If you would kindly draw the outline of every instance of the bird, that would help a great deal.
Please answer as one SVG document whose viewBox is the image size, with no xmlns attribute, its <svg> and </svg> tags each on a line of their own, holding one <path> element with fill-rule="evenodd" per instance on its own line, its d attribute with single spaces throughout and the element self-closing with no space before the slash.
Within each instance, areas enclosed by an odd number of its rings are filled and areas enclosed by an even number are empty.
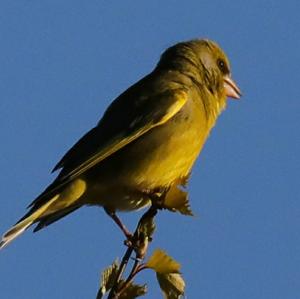
<svg viewBox="0 0 300 299">
<path fill-rule="evenodd" d="M 208 39 L 195 39 L 177 43 L 165 50 L 161 55 L 157 64 L 151 72 L 118 96 L 109 106 L 98 123 L 71 147 L 54 168 L 52 172 L 60 170 L 53 182 L 28 206 L 29 211 L 1 237 L 0 248 L 4 247 L 31 226 L 35 225 L 34 232 L 40 230 L 83 206 L 100 206 L 123 228 L 116 213 L 122 211 L 127 212 L 137 210 L 151 205 L 151 194 L 161 190 L 167 190 L 182 179 L 190 175 L 192 168 L 220 113 L 225 109 L 228 98 L 239 99 L 242 93 L 231 75 L 230 64 L 226 55 L 217 43 Z"/>
</svg>

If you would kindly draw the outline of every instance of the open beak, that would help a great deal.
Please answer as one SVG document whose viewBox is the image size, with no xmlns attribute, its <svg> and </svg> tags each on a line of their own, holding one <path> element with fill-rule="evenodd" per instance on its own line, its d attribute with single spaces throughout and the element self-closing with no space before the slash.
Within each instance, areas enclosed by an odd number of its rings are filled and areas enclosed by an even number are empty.
<svg viewBox="0 0 300 299">
<path fill-rule="evenodd" d="M 239 99 L 241 96 L 242 95 L 240 90 L 236 84 L 233 80 L 229 75 L 228 75 L 224 77 L 224 87 L 226 96 L 235 99 Z"/>
</svg>

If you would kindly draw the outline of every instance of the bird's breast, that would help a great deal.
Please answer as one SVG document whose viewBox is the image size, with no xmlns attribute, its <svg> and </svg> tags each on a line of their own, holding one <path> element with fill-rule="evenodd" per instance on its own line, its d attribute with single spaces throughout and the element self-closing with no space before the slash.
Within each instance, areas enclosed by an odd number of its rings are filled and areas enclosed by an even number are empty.
<svg viewBox="0 0 300 299">
<path fill-rule="evenodd" d="M 148 203 L 148 199 L 141 196 L 141 191 L 154 189 L 168 186 L 180 178 L 185 177 L 189 174 L 196 159 L 199 154 L 208 134 L 207 121 L 205 116 L 205 112 L 202 106 L 193 101 L 188 101 L 181 111 L 166 123 L 154 128 L 112 155 L 100 163 L 89 172 L 90 191 L 87 193 L 88 201 L 92 204 L 99 204 L 112 207 L 118 210 L 131 210 L 139 208 Z M 96 182 L 93 178 L 97 178 Z"/>
</svg>

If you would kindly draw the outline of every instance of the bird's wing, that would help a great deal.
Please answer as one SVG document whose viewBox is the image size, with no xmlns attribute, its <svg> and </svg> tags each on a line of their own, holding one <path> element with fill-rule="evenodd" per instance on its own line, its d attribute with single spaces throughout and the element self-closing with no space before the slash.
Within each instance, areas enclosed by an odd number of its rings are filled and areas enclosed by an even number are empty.
<svg viewBox="0 0 300 299">
<path fill-rule="evenodd" d="M 37 208 L 54 195 L 66 184 L 79 176 L 89 169 L 142 135 L 153 128 L 163 124 L 180 111 L 188 99 L 188 90 L 182 87 L 161 92 L 153 94 L 147 97 L 143 96 L 137 97 L 134 85 L 114 101 L 107 110 L 98 125 L 81 138 L 64 156 L 54 168 L 53 171 L 62 168 L 58 177 L 29 205 L 33 210 Z"/>
<path fill-rule="evenodd" d="M 153 128 L 163 124 L 171 118 L 181 109 L 188 99 L 188 92 L 182 88 L 170 90 L 134 102 L 125 101 L 126 93 L 118 99 L 110 106 L 97 126 L 89 132 L 81 139 L 67 153 L 54 169 L 63 168 L 58 181 L 72 180 L 103 160 Z"/>
<path fill-rule="evenodd" d="M 91 130 L 78 141 L 63 157 L 54 168 L 53 171 L 62 169 L 58 177 L 28 206 L 35 210 L 49 199 L 59 192 L 64 185 L 75 179 L 86 171 L 150 130 L 155 127 L 163 124 L 173 117 L 176 113 L 180 111 L 188 99 L 188 89 L 182 86 L 173 86 L 171 90 L 167 86 L 163 86 L 163 91 L 157 92 L 151 92 L 151 90 L 160 90 L 160 88 L 151 88 L 149 96 L 145 96 L 143 89 L 147 83 L 147 77 L 130 88 L 118 97 L 109 107 L 96 127 Z"/>
</svg>

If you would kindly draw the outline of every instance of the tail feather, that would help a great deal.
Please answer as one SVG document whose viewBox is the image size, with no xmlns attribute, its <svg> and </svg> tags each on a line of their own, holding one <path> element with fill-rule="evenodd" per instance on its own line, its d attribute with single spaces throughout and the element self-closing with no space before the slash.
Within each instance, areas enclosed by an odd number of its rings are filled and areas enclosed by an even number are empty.
<svg viewBox="0 0 300 299">
<path fill-rule="evenodd" d="M 24 232 L 33 222 L 34 221 L 29 218 L 25 219 L 14 226 L 4 234 L 0 243 L 0 249 L 4 248 L 7 245 L 12 241 L 18 236 Z"/>
<path fill-rule="evenodd" d="M 81 206 L 72 206 L 68 208 L 67 208 L 55 213 L 49 215 L 40 219 L 38 225 L 34 228 L 33 232 L 36 232 L 57 221 L 71 213 L 79 208 Z"/>
<path fill-rule="evenodd" d="M 58 192 L 60 193 L 53 194 L 52 191 L 38 197 L 38 200 L 34 202 L 29 212 L 14 225 L 10 230 L 5 233 L 0 242 L 0 249 L 4 247 L 22 233 L 29 227 L 33 224 L 39 222 L 39 223 L 35 230 L 36 231 L 52 223 L 70 213 L 80 207 L 81 205 L 75 202 L 83 195 L 86 189 L 86 181 L 79 179 L 77 179 Z"/>
<path fill-rule="evenodd" d="M 47 209 L 59 196 L 59 194 L 55 196 L 45 204 L 42 206 L 37 210 L 30 214 L 29 213 L 25 219 L 23 216 L 22 220 L 17 223 L 10 229 L 4 234 L 0 242 L 0 249 L 4 248 L 7 245 L 11 242 L 17 237 L 21 234 L 29 227 L 39 219 L 39 218 Z"/>
</svg>

